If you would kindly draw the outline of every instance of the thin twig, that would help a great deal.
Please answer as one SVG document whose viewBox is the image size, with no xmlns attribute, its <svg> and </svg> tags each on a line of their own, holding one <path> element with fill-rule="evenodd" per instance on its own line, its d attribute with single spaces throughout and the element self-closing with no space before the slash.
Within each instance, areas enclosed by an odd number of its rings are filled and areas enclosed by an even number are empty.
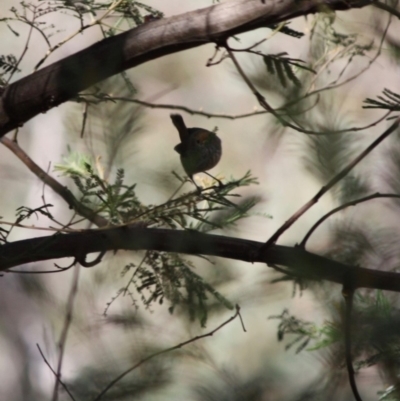
<svg viewBox="0 0 400 401">
<path fill-rule="evenodd" d="M 324 133 L 305 129 L 298 125 L 294 125 L 282 118 L 282 115 L 278 114 L 277 112 L 306 98 L 312 95 L 314 95 L 326 90 L 334 89 L 350 82 L 365 72 L 376 60 L 380 56 L 384 40 L 391 22 L 391 16 L 389 16 L 388 22 L 382 36 L 378 50 L 374 57 L 370 61 L 367 66 L 358 73 L 338 84 L 337 81 L 326 87 L 311 92 L 300 98 L 295 100 L 280 108 L 274 109 L 269 105 L 247 76 L 237 60 L 232 50 L 226 42 L 224 46 L 236 68 L 239 74 L 257 99 L 260 105 L 268 112 L 274 115 L 283 126 L 288 127 L 300 132 L 313 135 L 324 135 Z M 334 134 L 363 130 L 366 127 L 354 128 L 336 131 L 335 130 Z M 374 125 L 386 117 L 386 116 L 371 124 Z"/>
<path fill-rule="evenodd" d="M 32 26 L 32 28 L 39 32 L 39 33 L 42 37 L 46 43 L 50 48 L 51 44 L 49 40 L 46 35 L 39 27 L 28 20 L 27 20 L 26 16 L 20 16 L 17 12 L 16 14 L 17 18 L 8 18 L 8 21 L 12 21 L 19 22 Z"/>
<path fill-rule="evenodd" d="M 119 0 L 114 2 L 106 12 L 99 18 L 93 21 L 88 24 L 83 26 L 78 30 L 64 39 L 54 46 L 49 48 L 45 55 L 35 66 L 33 71 L 36 71 L 45 61 L 52 53 L 66 43 L 85 30 L 93 26 L 98 24 L 110 14 L 113 10 L 121 4 L 125 0 Z"/>
<path fill-rule="evenodd" d="M 28 275 L 37 274 L 47 274 L 52 273 L 50 274 L 57 273 L 61 273 L 68 270 L 73 267 L 72 265 L 64 268 L 60 268 L 56 270 L 31 270 L 27 271 L 15 270 L 7 270 L 3 271 L 6 273 L 25 274 L 30 274 Z"/>
<path fill-rule="evenodd" d="M 376 0 L 373 0 L 371 4 L 377 8 L 381 9 L 390 13 L 390 14 L 395 16 L 400 19 L 400 12 L 394 8 L 390 6 L 389 5 Z"/>
<path fill-rule="evenodd" d="M 314 91 L 307 93 L 304 97 L 294 101 L 296 103 L 310 96 L 323 92 L 323 91 L 335 89 L 344 85 L 352 81 L 360 76 L 371 67 L 372 64 L 377 60 L 381 53 L 384 41 L 391 23 L 391 15 L 389 15 L 388 21 L 379 44 L 378 49 L 375 55 L 363 69 L 357 73 L 350 77 L 340 83 L 337 83 L 337 80 L 332 82 L 328 85 L 323 88 L 314 90 Z M 290 104 L 292 105 L 292 101 Z"/>
<path fill-rule="evenodd" d="M 266 100 L 256 88 L 247 76 L 237 60 L 234 54 L 227 45 L 226 49 L 239 74 L 242 78 L 251 91 L 257 99 L 259 103 L 263 108 L 274 116 L 284 127 L 288 127 L 300 132 L 307 134 L 314 135 L 324 135 L 326 134 L 317 131 L 309 130 L 303 128 L 298 125 L 294 125 L 287 121 L 283 119 L 281 115 L 276 110 L 272 108 Z M 350 130 L 343 130 L 339 131 L 336 131 L 335 134 L 340 133 L 347 132 Z"/>
<path fill-rule="evenodd" d="M 251 117 L 259 115 L 263 115 L 269 112 L 265 110 L 257 110 L 257 111 L 234 115 L 230 114 L 213 113 L 201 110 L 197 110 L 184 106 L 171 104 L 153 103 L 137 99 L 133 99 L 128 97 L 121 97 L 104 94 L 99 95 L 93 94 L 81 94 L 81 98 L 91 96 L 100 99 L 95 103 L 99 103 L 102 101 L 121 101 L 133 103 L 141 105 L 141 106 L 153 109 L 157 109 L 178 110 L 186 112 L 191 115 L 197 115 L 209 118 L 216 118 L 233 120 Z M 353 132 L 362 131 L 376 125 L 386 119 L 391 112 L 392 111 L 388 111 L 380 118 L 364 126 L 356 127 L 352 127 L 345 129 L 330 132 L 329 134 L 339 134 L 349 132 Z M 277 111 L 284 110 L 288 107 L 304 99 L 296 99 L 296 100 L 274 110 Z M 326 135 L 323 133 L 318 133 L 321 135 Z M 85 99 L 84 101 L 93 102 Z M 309 97 L 307 94 L 304 98 Z M 303 112 L 308 111 L 308 109 L 304 111 Z"/>
<path fill-rule="evenodd" d="M 46 364 L 52 372 L 56 377 L 56 380 L 60 382 L 64 389 L 73 401 L 76 401 L 72 394 L 69 390 L 68 388 L 59 377 L 57 377 L 56 373 L 47 360 L 42 351 L 38 343 L 36 345 L 42 358 Z"/>
<path fill-rule="evenodd" d="M 261 40 L 246 48 L 233 48 L 229 46 L 230 50 L 237 52 L 248 52 L 250 51 L 261 44 L 268 40 L 268 38 L 265 38 Z"/>
<path fill-rule="evenodd" d="M 68 205 L 76 211 L 79 215 L 83 216 L 97 226 L 100 227 L 108 226 L 109 222 L 103 217 L 99 215 L 94 211 L 79 202 L 68 188 L 62 185 L 56 180 L 49 175 L 42 169 L 19 147 L 18 143 L 13 141 L 6 137 L 1 137 L 0 142 L 15 154 L 28 168 L 31 171 L 42 181 L 51 188 L 66 201 Z"/>
<path fill-rule="evenodd" d="M 123 296 L 126 296 L 128 289 L 134 278 L 134 277 L 145 261 L 148 258 L 149 254 L 150 251 L 146 251 L 145 254 L 136 268 L 127 284 L 124 288 L 122 292 L 123 292 Z"/>
<path fill-rule="evenodd" d="M 87 102 L 85 102 L 84 107 L 82 121 L 82 125 L 81 129 L 80 138 L 82 139 L 84 135 L 86 125 L 88 113 L 89 103 Z"/>
<path fill-rule="evenodd" d="M 351 318 L 353 302 L 354 294 L 354 289 L 352 286 L 344 285 L 343 287 L 342 294 L 345 300 L 345 357 L 349 380 L 352 391 L 356 401 L 363 401 L 358 391 L 357 385 L 355 379 L 355 374 L 353 365 L 352 361 L 351 348 L 351 328 L 352 316 Z"/>
<path fill-rule="evenodd" d="M 28 49 L 33 29 L 34 26 L 36 7 L 34 7 L 33 15 L 32 20 L 29 24 L 30 26 L 25 46 L 15 66 L 10 75 L 6 81 L 6 85 L 10 82 L 13 76 L 17 70 L 20 64 Z"/>
<path fill-rule="evenodd" d="M 264 250 L 276 242 L 283 233 L 290 227 L 307 211 L 315 204 L 318 202 L 321 197 L 343 178 L 364 158 L 379 144 L 394 131 L 395 131 L 400 124 L 400 117 L 397 117 L 394 123 L 362 152 L 343 169 L 329 181 L 326 185 L 322 187 L 318 193 L 297 211 L 274 233 L 268 240 L 262 248 Z"/>
<path fill-rule="evenodd" d="M 72 322 L 74 302 L 77 294 L 78 288 L 80 266 L 76 264 L 74 272 L 72 283 L 68 298 L 65 317 L 64 324 L 60 337 L 59 344 L 58 342 L 59 354 L 58 362 L 57 364 L 56 379 L 53 391 L 52 401 L 57 401 L 58 397 L 58 392 L 61 375 L 63 358 L 67 339 L 70 326 Z"/>
<path fill-rule="evenodd" d="M 354 206 L 361 203 L 374 199 L 381 198 L 400 198 L 400 194 L 380 193 L 376 193 L 368 196 L 352 200 L 341 205 L 333 209 L 320 218 L 310 229 L 304 237 L 302 241 L 300 242 L 299 246 L 305 248 L 306 243 L 315 230 L 327 219 L 334 214 L 350 206 Z"/>
<path fill-rule="evenodd" d="M 217 61 L 214 61 L 220 50 L 219 46 L 217 45 L 216 44 L 214 54 L 207 60 L 206 67 L 209 67 L 217 65 L 221 63 L 227 58 L 230 57 L 226 54 L 228 53 L 223 53 Z"/>
<path fill-rule="evenodd" d="M 26 225 L 19 223 L 0 220 L 0 225 L 5 225 L 13 227 L 43 231 L 59 232 L 60 233 L 64 232 L 65 233 L 69 233 L 82 231 L 83 230 L 78 230 L 67 228 L 66 228 L 44 227 L 32 225 Z"/>
<path fill-rule="evenodd" d="M 43 206 L 44 206 L 47 213 L 49 219 L 60 226 L 64 228 L 69 226 L 69 224 L 65 225 L 55 219 L 51 213 L 48 206 L 50 205 L 46 201 L 45 191 L 46 185 L 43 181 L 42 192 L 42 196 Z M 51 166 L 51 162 L 49 162 L 48 167 L 46 171 L 47 175 L 50 170 Z"/>
<path fill-rule="evenodd" d="M 201 110 L 197 110 L 184 106 L 171 104 L 153 103 L 137 99 L 126 97 L 114 96 L 106 94 L 101 94 L 101 96 L 94 94 L 81 94 L 80 97 L 92 96 L 100 100 L 96 102 L 99 102 L 106 100 L 111 101 L 121 101 L 133 103 L 149 108 L 156 109 L 178 110 L 186 112 L 191 115 L 198 115 L 203 116 L 209 118 L 217 118 L 233 120 L 238 119 L 250 117 L 257 115 L 266 114 L 268 111 L 262 110 L 234 115 L 218 113 L 213 113 Z"/>
<path fill-rule="evenodd" d="M 154 358 L 159 356 L 181 348 L 189 344 L 204 338 L 212 336 L 218 331 L 228 324 L 234 320 L 239 316 L 242 322 L 239 305 L 236 305 L 236 310 L 235 314 L 210 332 L 200 335 L 194 337 L 188 340 L 166 349 L 156 352 L 141 360 L 137 363 L 122 373 L 108 384 L 97 396 L 93 401 L 99 401 L 113 386 L 127 375 L 133 371 L 146 362 Z"/>
</svg>

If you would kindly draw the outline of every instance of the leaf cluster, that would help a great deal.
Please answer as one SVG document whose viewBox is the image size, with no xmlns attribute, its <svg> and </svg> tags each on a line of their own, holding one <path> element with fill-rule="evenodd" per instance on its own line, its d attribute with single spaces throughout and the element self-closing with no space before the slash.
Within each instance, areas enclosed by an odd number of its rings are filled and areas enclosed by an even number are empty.
<svg viewBox="0 0 400 401">
<path fill-rule="evenodd" d="M 12 54 L 8 54 L 10 55 L 0 55 L 0 67 L 5 73 L 9 73 L 17 71 L 21 71 L 17 68 L 17 61 L 16 57 Z"/>
<path fill-rule="evenodd" d="M 288 57 L 286 52 L 282 52 L 274 55 L 264 55 L 263 60 L 266 66 L 269 73 L 277 76 L 282 86 L 286 89 L 288 80 L 298 87 L 300 87 L 301 83 L 297 76 L 296 76 L 294 72 L 293 67 L 314 73 L 316 72 L 306 65 L 304 61 L 300 59 L 296 59 Z"/>
<path fill-rule="evenodd" d="M 305 349 L 311 340 L 317 338 L 318 333 L 316 327 L 313 323 L 302 320 L 297 318 L 289 313 L 288 309 L 284 309 L 280 315 L 270 316 L 269 319 L 276 319 L 280 321 L 278 327 L 277 336 L 279 341 L 283 341 L 286 335 L 294 335 L 295 337 L 292 341 L 287 344 L 285 348 L 287 350 L 297 344 L 296 353 L 298 353 Z"/>
<path fill-rule="evenodd" d="M 188 313 L 191 320 L 198 320 L 203 327 L 206 325 L 208 314 L 208 301 L 209 295 L 212 295 L 220 304 L 229 309 L 233 309 L 233 305 L 224 297 L 201 277 L 195 273 L 193 264 L 178 254 L 152 251 L 147 251 L 139 265 L 131 264 L 125 266 L 124 274 L 133 269 L 133 273 L 127 286 L 122 291 L 127 292 L 129 286 L 133 286 L 139 295 L 143 303 L 146 307 L 150 307 L 155 303 L 162 305 L 166 299 L 170 304 L 169 311 L 171 315 L 178 306 L 184 309 Z"/>
<path fill-rule="evenodd" d="M 384 366 L 388 369 L 392 369 L 393 365 L 397 363 L 400 356 L 400 338 L 399 334 L 400 320 L 400 310 L 380 291 L 362 293 L 358 292 L 355 297 L 351 325 L 353 349 L 352 353 L 355 359 L 357 368 L 367 367 L 379 364 Z M 278 340 L 282 341 L 287 334 L 296 336 L 285 348 L 290 349 L 293 345 L 300 343 L 295 352 L 300 352 L 313 340 L 316 344 L 307 350 L 313 351 L 328 347 L 336 346 L 340 348 L 340 358 L 344 361 L 344 350 L 342 346 L 344 339 L 344 311 L 342 303 L 337 312 L 337 319 L 325 322 L 319 329 L 314 323 L 304 321 L 293 316 L 285 309 L 281 315 L 269 317 L 273 319 L 279 319 L 278 334 Z"/>
<path fill-rule="evenodd" d="M 124 185 L 124 170 L 117 170 L 115 181 L 111 183 L 101 177 L 88 157 L 74 155 L 66 160 L 69 164 L 55 166 L 56 170 L 70 176 L 80 192 L 80 201 L 109 221 L 111 225 L 139 223 L 148 226 L 173 229 L 182 229 L 206 232 L 231 227 L 241 219 L 247 217 L 249 211 L 257 202 L 257 198 L 249 197 L 238 203 L 234 203 L 231 199 L 241 197 L 236 193 L 231 193 L 234 189 L 257 183 L 248 171 L 241 179 L 229 181 L 225 184 L 185 193 L 175 199 L 170 199 L 158 205 L 144 205 L 136 195 L 136 185 Z M 143 304 L 148 308 L 155 303 L 163 304 L 166 299 L 170 304 L 169 310 L 172 314 L 178 305 L 188 312 L 190 318 L 198 320 L 203 327 L 207 323 L 209 304 L 208 299 L 211 294 L 220 304 L 231 309 L 232 305 L 219 292 L 193 271 L 193 264 L 180 255 L 161 252 L 147 251 L 138 266 L 133 262 L 126 264 L 123 274 L 133 271 L 128 283 L 118 294 L 129 294 L 135 305 L 135 298 L 129 287 L 132 286 L 139 295 Z M 116 298 L 108 304 L 106 311 Z M 184 184 L 185 180 L 177 176 Z"/>
</svg>

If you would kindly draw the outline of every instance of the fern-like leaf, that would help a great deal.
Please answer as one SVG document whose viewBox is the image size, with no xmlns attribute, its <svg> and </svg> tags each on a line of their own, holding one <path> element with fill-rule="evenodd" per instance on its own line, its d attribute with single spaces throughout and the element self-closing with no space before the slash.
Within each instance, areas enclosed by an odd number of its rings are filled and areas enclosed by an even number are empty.
<svg viewBox="0 0 400 401">
<path fill-rule="evenodd" d="M 295 59 L 287 57 L 287 53 L 281 53 L 273 55 L 264 55 L 263 60 L 270 74 L 276 74 L 282 86 L 286 88 L 287 86 L 287 81 L 292 82 L 295 86 L 300 87 L 301 83 L 293 71 L 293 67 L 294 67 L 314 73 L 316 72 L 306 65 L 304 61 L 299 59 Z"/>
<path fill-rule="evenodd" d="M 289 24 L 285 24 L 284 26 L 279 29 L 279 32 L 298 39 L 304 36 L 304 33 L 302 33 L 291 28 L 290 29 L 287 25 Z M 274 30 L 278 29 L 280 25 L 274 24 L 273 25 L 269 25 L 268 27 Z"/>
<path fill-rule="evenodd" d="M 385 88 L 380 96 L 377 97 L 378 100 L 368 98 L 363 102 L 367 104 L 362 107 L 366 109 L 369 108 L 374 108 L 388 110 L 396 112 L 400 110 L 400 94 L 394 92 L 386 88 Z"/>
</svg>

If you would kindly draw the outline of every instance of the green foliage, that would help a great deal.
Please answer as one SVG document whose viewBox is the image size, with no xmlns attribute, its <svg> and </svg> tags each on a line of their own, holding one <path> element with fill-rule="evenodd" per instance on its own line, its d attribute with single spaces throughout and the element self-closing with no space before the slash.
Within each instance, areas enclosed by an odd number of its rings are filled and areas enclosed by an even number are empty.
<svg viewBox="0 0 400 401">
<path fill-rule="evenodd" d="M 236 188 L 248 186 L 256 183 L 256 179 L 248 171 L 241 179 L 229 181 L 224 186 L 215 186 L 187 193 L 158 205 L 146 205 L 140 202 L 135 192 L 136 184 L 124 185 L 124 170 L 118 169 L 114 183 L 104 180 L 95 170 L 88 157 L 73 153 L 63 161 L 67 164 L 55 166 L 56 170 L 71 177 L 81 193 L 80 201 L 105 218 L 113 225 L 138 223 L 143 225 L 162 228 L 195 230 L 204 232 L 231 227 L 239 220 L 248 216 L 248 212 L 258 202 L 256 197 L 248 198 L 237 204 L 228 199 L 241 196 L 231 192 Z M 130 289 L 132 285 L 139 295 L 144 305 L 148 308 L 155 303 L 163 304 L 166 299 L 170 304 L 169 309 L 171 313 L 179 306 L 187 311 L 191 320 L 197 319 L 203 327 L 207 324 L 208 312 L 208 298 L 211 294 L 222 306 L 232 309 L 231 303 L 193 271 L 194 266 L 190 261 L 177 254 L 152 251 L 147 251 L 139 264 L 128 263 L 123 270 L 124 275 L 133 270 L 132 275 L 128 283 L 108 305 L 105 313 L 117 297 L 122 294 L 129 294 L 136 305 L 135 297 Z"/>
<path fill-rule="evenodd" d="M 155 303 L 163 304 L 165 299 L 170 303 L 169 312 L 173 313 L 178 306 L 187 311 L 191 320 L 198 320 L 204 328 L 206 324 L 208 316 L 208 304 L 207 306 L 208 295 L 213 295 L 220 304 L 229 309 L 233 309 L 232 304 L 210 285 L 193 271 L 194 267 L 190 261 L 186 260 L 178 254 L 152 251 L 147 251 L 141 261 L 137 266 L 132 263 L 124 267 L 123 275 L 133 270 L 132 275 L 126 287 L 120 290 L 120 293 L 129 293 L 133 300 L 135 295 L 130 292 L 129 287 L 132 285 L 139 295 L 144 305 L 148 307 Z M 107 314 L 108 307 L 105 312 Z"/>
<path fill-rule="evenodd" d="M 48 48 L 46 55 L 36 63 L 35 69 L 39 68 L 50 55 L 78 34 L 90 28 L 99 28 L 104 38 L 109 37 L 153 20 L 163 18 L 163 13 L 153 7 L 141 2 L 133 0 L 116 1 L 78 0 L 40 0 L 28 2 L 21 1 L 17 7 L 11 7 L 8 15 L 0 18 L 0 22 L 5 23 L 14 36 L 25 41 L 25 47 L 19 59 L 13 55 L 0 55 L 0 69 L 4 71 L 0 76 L 0 85 L 5 85 L 10 81 L 15 72 L 19 71 L 19 64 L 28 51 L 31 38 L 32 31 L 38 32 Z M 79 28 L 72 34 L 68 34 L 66 38 L 61 40 L 57 43 L 51 43 L 51 39 L 60 33 L 70 28 L 73 19 L 79 20 Z M 68 22 L 63 26 L 61 22 L 55 26 L 47 15 L 55 13 L 63 14 L 63 20 Z M 14 25 L 18 26 L 21 22 L 30 28 L 27 37 L 20 34 Z M 133 95 L 135 91 L 126 73 L 122 71 L 121 75 Z M 112 10 L 112 19 L 106 17 Z"/>
<path fill-rule="evenodd" d="M 93 168 L 94 164 L 92 160 L 88 155 L 77 152 L 73 152 L 68 145 L 67 151 L 68 150 L 67 156 L 63 157 L 63 163 L 59 163 L 54 165 L 54 171 L 59 172 L 65 176 L 85 178 L 90 176 L 90 172 Z"/>
<path fill-rule="evenodd" d="M 313 346 L 309 348 L 309 351 L 313 351 L 323 349 L 339 343 L 342 344 L 343 340 L 342 330 L 340 325 L 335 322 L 325 322 L 323 326 L 316 331 L 317 335 L 315 337 L 316 342 Z"/>
<path fill-rule="evenodd" d="M 163 13 L 153 7 L 138 1 L 132 0 L 125 0 L 121 2 L 88 0 L 60 0 L 56 2 L 47 0 L 39 0 L 41 4 L 40 16 L 44 15 L 50 12 L 59 11 L 70 11 L 78 15 L 78 18 L 81 18 L 83 14 L 90 13 L 95 16 L 97 16 L 99 12 L 106 11 L 113 7 L 119 18 L 113 27 L 108 26 L 107 32 L 107 36 L 114 35 L 119 28 L 123 20 L 131 21 L 138 25 L 142 24 L 151 20 L 151 18 L 156 19 L 163 17 Z"/>
<path fill-rule="evenodd" d="M 353 141 L 349 135 L 330 135 L 335 129 L 334 124 L 325 124 L 333 109 L 324 106 L 320 92 L 334 87 L 356 56 L 365 56 L 374 43 L 360 44 L 357 35 L 338 32 L 334 25 L 335 14 L 326 9 L 316 17 L 311 34 L 313 42 L 310 50 L 311 58 L 310 62 L 288 57 L 287 53 L 268 55 L 253 51 L 263 58 L 267 73 L 276 78 L 277 93 L 291 105 L 278 110 L 303 127 L 316 126 L 322 135 L 308 139 L 307 163 L 310 170 L 325 182 L 337 174 L 351 157 Z M 107 220 L 112 225 L 139 224 L 144 226 L 207 232 L 228 229 L 247 216 L 258 201 L 257 196 L 240 199 L 236 189 L 257 183 L 249 173 L 237 180 L 232 179 L 223 186 L 212 186 L 199 191 L 188 192 L 157 205 L 145 204 L 138 198 L 136 184 L 125 184 L 125 170 L 119 169 L 111 180 L 98 161 L 81 154 L 70 152 L 64 163 L 55 167 L 57 172 L 72 178 L 80 194 L 80 201 Z M 13 22 L 23 23 L 38 32 L 48 47 L 47 55 L 37 63 L 36 69 L 57 49 L 71 38 L 89 28 L 99 29 L 104 37 L 110 37 L 127 29 L 164 17 L 159 10 L 135 0 L 113 1 L 80 0 L 40 0 L 41 7 L 25 2 L 11 9 L 12 16 L 0 19 L 16 37 L 20 36 Z M 150 251 L 146 251 L 138 264 L 135 258 L 122 269 L 123 277 L 130 276 L 127 283 L 108 304 L 105 314 L 115 299 L 122 295 L 128 295 L 136 307 L 138 297 L 147 309 L 166 302 L 171 313 L 182 311 L 205 327 L 209 314 L 211 300 L 215 300 L 221 307 L 232 308 L 231 303 L 196 272 L 192 262 L 178 254 Z M 400 313 L 394 302 L 380 292 L 357 294 L 352 333 L 358 367 L 379 364 L 398 374 Z M 329 257 L 354 265 L 363 263 L 379 256 L 383 262 L 397 255 L 397 239 L 394 235 L 391 243 L 386 235 L 378 242 L 378 229 L 371 235 L 366 235 L 367 226 L 346 223 L 338 225 L 333 237 L 333 245 L 328 253 Z M 343 312 L 340 308 L 336 318 L 317 329 L 315 324 L 291 316 L 287 310 L 270 318 L 279 320 L 278 340 L 291 339 L 286 349 L 295 348 L 297 353 L 307 348 L 313 340 L 313 350 L 341 345 L 343 338 Z M 122 88 L 113 84 L 107 89 L 103 83 L 74 99 L 88 108 L 88 114 L 105 117 L 101 102 L 111 103 L 109 93 L 130 96 L 137 90 L 124 71 Z M 112 138 L 106 147 L 111 151 L 107 160 L 108 166 L 115 165 L 114 155 L 124 136 L 130 135 L 137 116 L 129 105 L 123 111 L 119 103 L 107 116 Z M 337 187 L 340 201 L 344 203 L 368 191 L 368 183 L 355 174 L 344 178 Z M 367 97 L 364 108 L 378 108 L 395 112 L 400 111 L 400 95 L 387 88 L 376 100 Z M 0 83 L 5 85 L 19 69 L 20 58 L 13 55 L 0 55 Z M 80 23 L 76 31 L 55 43 L 49 43 L 64 27 L 50 25 L 48 16 L 55 12 L 62 13 L 67 29 L 74 18 Z M 33 216 L 43 216 L 53 221 L 49 203 L 34 209 L 22 207 L 17 210 L 15 226 Z M 390 155 L 392 176 L 386 181 L 397 193 L 400 186 L 400 157 L 394 145 Z M 93 375 L 80 375 L 82 392 L 88 390 L 87 383 L 101 387 L 108 379 L 108 372 L 102 373 L 99 368 Z M 138 383 L 128 382 L 125 389 L 114 388 L 109 397 L 123 397 L 139 388 L 139 392 L 152 386 L 139 378 Z M 332 63 L 340 59 L 348 59 L 337 78 L 322 88 L 318 81 L 323 74 L 330 75 Z M 303 34 L 290 28 L 285 23 L 268 27 L 299 39 Z M 310 109 L 320 112 L 324 118 L 322 124 L 317 123 L 306 112 Z M 0 243 L 6 243 L 14 225 L 11 229 L 0 227 Z M 380 398 L 389 400 L 397 390 L 390 386 Z M 381 258 L 383 245 L 395 250 Z M 112 18 L 100 19 L 112 9 Z M 82 137 L 86 120 L 82 117 Z M 73 229 L 72 223 L 61 227 Z M 315 90 L 319 97 L 309 95 Z M 30 47 L 28 37 L 25 50 Z M 97 393 L 97 387 L 88 398 Z M 280 85 L 289 90 L 282 91 Z"/>
<path fill-rule="evenodd" d="M 383 294 L 382 291 L 364 292 L 359 291 L 356 295 L 354 305 L 354 310 L 351 323 L 352 327 L 353 354 L 356 361 L 355 365 L 359 368 L 377 365 L 391 372 L 400 357 L 399 343 L 400 343 L 400 309 L 394 305 L 393 300 Z"/>
<path fill-rule="evenodd" d="M 124 169 L 117 170 L 116 178 L 114 183 L 110 183 L 105 180 L 96 173 L 90 163 L 86 162 L 86 157 L 71 157 L 72 164 L 63 166 L 58 164 L 55 168 L 57 171 L 61 171 L 71 177 L 81 193 L 80 201 L 95 210 L 101 215 L 111 222 L 109 224 L 123 224 L 130 221 L 135 214 L 140 214 L 142 210 L 141 205 L 135 194 L 135 190 L 136 184 L 128 186 L 123 183 L 124 179 Z M 85 170 L 82 170 L 82 163 Z"/>
<path fill-rule="evenodd" d="M 357 291 L 355 295 L 351 324 L 353 350 L 352 352 L 358 368 L 379 364 L 388 368 L 400 357 L 400 351 L 398 346 L 400 339 L 400 310 L 394 306 L 392 301 L 380 291 L 370 292 Z M 283 339 L 283 334 L 293 334 L 297 336 L 293 342 L 289 344 L 287 348 L 302 340 L 300 350 L 304 348 L 311 339 L 317 342 L 309 350 L 317 350 L 328 347 L 336 346 L 340 348 L 340 352 L 343 353 L 344 329 L 344 303 L 341 307 L 336 310 L 337 319 L 325 323 L 319 330 L 312 324 L 290 316 L 286 310 L 278 317 L 281 321 L 278 331 Z"/>
<path fill-rule="evenodd" d="M 269 319 L 278 319 L 280 322 L 278 326 L 278 330 L 277 335 L 279 341 L 283 341 L 286 335 L 294 335 L 295 337 L 290 343 L 286 345 L 285 349 L 287 350 L 299 343 L 296 349 L 296 353 L 298 353 L 305 349 L 311 340 L 316 338 L 317 332 L 315 325 L 311 322 L 307 322 L 290 315 L 288 310 L 284 309 L 281 315 L 271 316 L 270 315 Z"/>
<path fill-rule="evenodd" d="M 339 173 L 349 160 L 351 153 L 351 146 L 352 140 L 350 136 L 346 134 L 331 134 L 333 135 L 315 136 L 308 137 L 306 154 L 304 160 L 309 171 L 316 175 L 323 183 L 327 182 L 335 175 Z M 325 132 L 329 134 L 330 129 L 325 127 Z"/>
<path fill-rule="evenodd" d="M 110 183 L 95 172 L 87 156 L 72 155 L 64 160 L 70 164 L 56 165 L 55 170 L 68 175 L 73 179 L 81 194 L 80 201 L 86 204 L 101 215 L 109 219 L 111 224 L 130 224 L 140 222 L 144 223 L 148 226 L 154 226 L 175 229 L 192 229 L 205 232 L 218 228 L 224 228 L 232 225 L 242 218 L 248 217 L 248 210 L 256 204 L 257 198 L 250 198 L 238 205 L 227 199 L 231 197 L 239 197 L 240 195 L 231 193 L 233 189 L 250 185 L 256 183 L 256 179 L 248 172 L 240 179 L 230 181 L 222 187 L 213 186 L 200 192 L 195 191 L 184 194 L 175 199 L 170 199 L 160 205 L 144 205 L 138 199 L 135 192 L 136 184 L 129 186 L 124 184 L 124 173 L 122 169 L 118 170 L 115 182 Z M 221 214 L 214 220 L 214 212 L 226 212 Z"/>
<path fill-rule="evenodd" d="M 356 145 L 359 138 L 358 134 L 340 133 L 334 132 L 345 128 L 346 114 L 339 113 L 335 114 L 334 110 L 340 107 L 335 100 L 326 95 L 319 100 L 318 104 L 314 110 L 314 118 L 308 118 L 309 114 L 305 114 L 298 119 L 302 125 L 308 127 L 321 133 L 321 135 L 309 135 L 304 143 L 306 144 L 303 160 L 306 168 L 310 172 L 323 184 L 325 184 L 341 171 L 352 160 L 356 157 L 360 150 Z M 371 191 L 371 186 L 368 177 L 362 176 L 354 169 L 340 181 L 331 191 L 340 205 L 360 197 L 368 195 Z M 315 112 L 319 112 L 324 118 L 323 126 L 315 116 Z"/>
<path fill-rule="evenodd" d="M 335 12 L 326 8 L 323 13 L 320 13 L 313 23 L 313 27 L 311 33 L 311 37 L 314 42 L 313 50 L 316 51 L 315 55 L 317 55 L 317 64 L 324 63 L 326 58 L 331 50 L 336 49 L 337 51 L 337 57 L 334 59 L 349 58 L 345 70 L 356 56 L 365 56 L 372 49 L 374 42 L 362 43 L 359 39 L 359 35 L 355 33 L 339 32 L 335 24 L 336 16 Z"/>
<path fill-rule="evenodd" d="M 341 182 L 340 188 L 341 192 L 340 194 L 339 201 L 341 204 L 346 203 L 371 193 L 370 185 L 367 183 L 365 178 L 354 174 L 352 174 L 345 177 Z"/>
<path fill-rule="evenodd" d="M 400 310 L 393 305 L 393 301 L 384 295 L 381 291 L 371 292 L 358 291 L 355 295 L 351 324 L 352 340 L 353 348 L 352 352 L 357 368 L 379 365 L 391 370 L 400 356 L 399 344 L 400 340 Z M 286 308 L 281 315 L 269 317 L 280 320 L 278 327 L 278 340 L 282 341 L 287 335 L 295 336 L 293 340 L 287 344 L 285 348 L 289 349 L 297 344 L 296 353 L 303 351 L 312 340 L 315 344 L 307 349 L 311 351 L 320 350 L 328 347 L 337 362 L 342 364 L 344 360 L 344 318 L 344 302 L 335 310 L 336 320 L 327 321 L 319 328 L 313 323 L 302 320 L 290 315 Z"/>
</svg>

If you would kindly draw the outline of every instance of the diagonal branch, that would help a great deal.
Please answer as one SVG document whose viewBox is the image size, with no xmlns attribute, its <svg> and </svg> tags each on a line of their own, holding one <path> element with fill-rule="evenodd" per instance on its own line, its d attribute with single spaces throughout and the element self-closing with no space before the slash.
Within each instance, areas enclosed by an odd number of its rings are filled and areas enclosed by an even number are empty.
<svg viewBox="0 0 400 401">
<path fill-rule="evenodd" d="M 54 192 L 55 192 L 66 201 L 70 208 L 75 210 L 80 215 L 86 218 L 98 227 L 105 227 L 110 223 L 104 218 L 77 200 L 69 189 L 62 185 L 48 174 L 35 163 L 24 151 L 18 144 L 16 141 L 11 140 L 6 137 L 2 137 L 0 142 L 19 158 L 44 184 L 52 188 Z"/>
<path fill-rule="evenodd" d="M 400 117 L 398 117 L 390 127 L 386 130 L 362 152 L 344 168 L 337 174 L 325 185 L 305 204 L 297 211 L 268 239 L 263 248 L 267 248 L 278 240 L 281 235 L 289 228 L 306 212 L 315 204 L 319 201 L 320 198 L 342 179 L 363 159 L 388 136 L 397 129 L 400 124 Z"/>
<path fill-rule="evenodd" d="M 329 212 L 324 215 L 311 227 L 302 240 L 299 245 L 304 248 L 308 240 L 317 228 L 327 219 L 334 214 L 346 208 L 351 206 L 355 206 L 361 203 L 366 202 L 370 200 L 381 198 L 400 198 L 400 194 L 384 193 L 375 193 L 370 195 L 347 202 L 333 209 Z"/>
</svg>

